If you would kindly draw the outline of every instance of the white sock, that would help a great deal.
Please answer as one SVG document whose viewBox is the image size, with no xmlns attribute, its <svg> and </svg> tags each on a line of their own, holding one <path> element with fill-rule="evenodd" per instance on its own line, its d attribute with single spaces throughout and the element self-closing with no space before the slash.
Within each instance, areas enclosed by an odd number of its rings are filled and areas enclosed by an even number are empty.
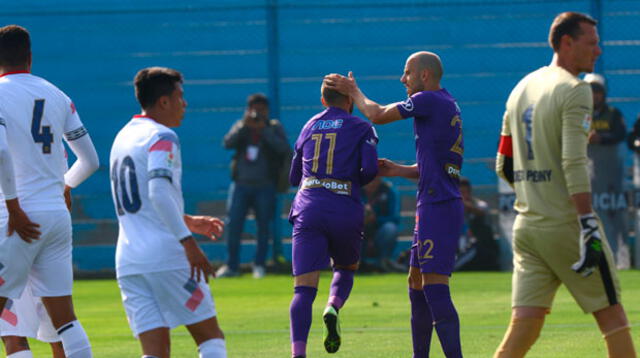
<svg viewBox="0 0 640 358">
<path fill-rule="evenodd" d="M 226 351 L 226 347 L 224 339 L 219 338 L 215 338 L 206 341 L 200 344 L 198 348 L 199 350 L 199 358 L 226 358 L 227 356 Z"/>
<path fill-rule="evenodd" d="M 24 350 L 8 355 L 7 354 L 7 358 L 33 358 L 32 352 L 29 350 Z"/>
<path fill-rule="evenodd" d="M 64 325 L 57 330 L 60 338 L 62 342 L 66 357 L 69 358 L 92 358 L 91 346 L 86 333 L 79 321 L 75 320 Z"/>
</svg>

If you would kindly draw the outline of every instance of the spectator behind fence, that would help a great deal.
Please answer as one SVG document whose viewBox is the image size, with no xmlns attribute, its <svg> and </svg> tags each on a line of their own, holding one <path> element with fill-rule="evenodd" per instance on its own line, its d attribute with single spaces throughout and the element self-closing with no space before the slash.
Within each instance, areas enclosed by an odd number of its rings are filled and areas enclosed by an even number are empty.
<svg viewBox="0 0 640 358">
<path fill-rule="evenodd" d="M 393 255 L 398 236 L 399 212 L 397 194 L 391 183 L 380 178 L 382 177 L 376 177 L 373 181 L 364 187 L 362 198 L 365 205 L 364 226 L 363 261 L 368 264 L 372 265 L 375 269 L 385 271 L 396 271 L 403 272 L 407 270 L 407 267 L 398 263 L 393 259 Z"/>
<path fill-rule="evenodd" d="M 282 172 L 283 158 L 288 157 L 291 150 L 284 130 L 280 122 L 274 119 L 269 120 L 269 105 L 267 97 L 262 94 L 251 94 L 247 100 L 247 106 L 243 118 L 235 122 L 224 138 L 224 148 L 236 150 L 231 165 L 232 182 L 230 186 L 227 206 L 228 214 L 227 234 L 228 262 L 216 272 L 217 277 L 239 276 L 240 252 L 240 242 L 246 216 L 250 208 L 254 210 L 257 229 L 257 245 L 253 271 L 254 278 L 264 277 L 269 234 L 274 214 L 274 206 L 280 174 Z"/>
<path fill-rule="evenodd" d="M 455 270 L 482 270 L 484 271 L 500 269 L 499 256 L 499 248 L 497 240 L 494 237 L 493 229 L 490 220 L 489 207 L 486 202 L 473 196 L 471 182 L 465 178 L 460 179 L 460 192 L 462 196 L 464 207 L 464 222 L 463 231 L 460 238 L 459 253 L 456 262 Z"/>
<path fill-rule="evenodd" d="M 591 130 L 589 134 L 588 155 L 590 162 L 590 173 L 594 208 L 598 214 L 602 222 L 604 230 L 619 267 L 629 268 L 629 256 L 623 248 L 628 236 L 626 218 L 626 211 L 627 207 L 623 189 L 624 166 L 619 144 L 624 141 L 626 133 L 625 125 L 622 113 L 612 106 L 606 104 L 606 88 L 605 79 L 599 74 L 589 74 L 583 79 L 591 85 L 594 106 Z"/>
</svg>

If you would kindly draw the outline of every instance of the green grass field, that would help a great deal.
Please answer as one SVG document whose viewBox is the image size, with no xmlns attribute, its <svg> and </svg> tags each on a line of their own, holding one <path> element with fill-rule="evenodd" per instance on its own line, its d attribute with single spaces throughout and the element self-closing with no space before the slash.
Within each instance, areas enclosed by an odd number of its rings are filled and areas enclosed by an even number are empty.
<svg viewBox="0 0 640 358">
<path fill-rule="evenodd" d="M 255 357 L 266 358 L 290 356 L 288 308 L 292 293 L 292 279 L 288 276 L 268 276 L 262 280 L 254 280 L 247 274 L 241 278 L 215 280 L 212 285 L 220 321 L 227 338 L 229 358 Z M 365 275 L 357 277 L 353 292 L 341 315 L 343 331 L 343 346 L 333 357 L 364 358 L 382 358 L 411 357 L 411 338 L 409 324 L 409 308 L 405 275 L 399 274 Z M 461 320 L 461 333 L 465 357 L 490 357 L 501 340 L 507 326 L 510 312 L 510 273 L 456 273 L 452 281 L 452 292 Z M 114 280 L 89 280 L 76 282 L 74 291 L 76 310 L 90 337 L 96 358 L 140 357 L 139 344 L 131 335 L 120 300 L 118 288 Z M 561 289 L 555 300 L 555 305 L 540 338 L 528 356 L 544 358 L 605 357 L 606 353 L 603 341 L 592 317 L 582 313 L 565 289 Z M 314 319 L 308 345 L 308 357 L 329 357 L 322 345 L 321 313 L 327 298 L 330 275 L 322 275 L 320 289 L 314 308 Z M 640 271 L 620 272 L 627 313 L 634 324 L 640 322 Z M 172 345 L 173 357 L 197 357 L 196 347 L 183 327 L 172 331 Z M 48 357 L 48 346 L 32 341 L 35 357 Z M 431 357 L 443 357 L 435 333 Z M 640 343 L 637 327 L 633 333 L 637 347 Z"/>
</svg>

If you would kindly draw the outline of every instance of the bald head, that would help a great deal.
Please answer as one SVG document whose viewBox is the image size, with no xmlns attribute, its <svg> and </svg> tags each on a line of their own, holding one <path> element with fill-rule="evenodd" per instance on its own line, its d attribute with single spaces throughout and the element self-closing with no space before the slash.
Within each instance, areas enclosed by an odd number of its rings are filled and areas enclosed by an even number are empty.
<svg viewBox="0 0 640 358">
<path fill-rule="evenodd" d="M 438 55 L 435 53 L 424 51 L 414 53 L 407 58 L 403 75 L 400 80 L 404 84 L 407 89 L 407 94 L 410 96 L 418 92 L 427 90 L 434 91 L 440 89 L 440 83 L 443 73 L 442 64 Z"/>
<path fill-rule="evenodd" d="M 422 51 L 412 54 L 408 59 L 408 61 L 415 61 L 416 69 L 418 71 L 428 70 L 434 81 L 439 82 L 442 77 L 443 73 L 443 69 L 441 61 L 438 55 L 434 53 L 426 51 Z"/>
</svg>

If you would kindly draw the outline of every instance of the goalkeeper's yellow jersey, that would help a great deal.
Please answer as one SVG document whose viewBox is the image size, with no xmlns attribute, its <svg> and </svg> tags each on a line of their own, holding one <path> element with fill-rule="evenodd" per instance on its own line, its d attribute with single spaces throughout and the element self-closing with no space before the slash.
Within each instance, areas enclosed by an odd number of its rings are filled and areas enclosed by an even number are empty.
<svg viewBox="0 0 640 358">
<path fill-rule="evenodd" d="M 502 129 L 502 136 L 512 136 L 514 181 L 516 196 L 515 208 L 519 213 L 524 223 L 540 226 L 559 225 L 576 220 L 577 213 L 570 196 L 577 193 L 590 192 L 590 184 L 587 165 L 587 138 L 590 128 L 593 103 L 590 85 L 576 77 L 561 67 L 547 66 L 531 73 L 521 80 L 511 93 L 507 102 Z"/>
</svg>

